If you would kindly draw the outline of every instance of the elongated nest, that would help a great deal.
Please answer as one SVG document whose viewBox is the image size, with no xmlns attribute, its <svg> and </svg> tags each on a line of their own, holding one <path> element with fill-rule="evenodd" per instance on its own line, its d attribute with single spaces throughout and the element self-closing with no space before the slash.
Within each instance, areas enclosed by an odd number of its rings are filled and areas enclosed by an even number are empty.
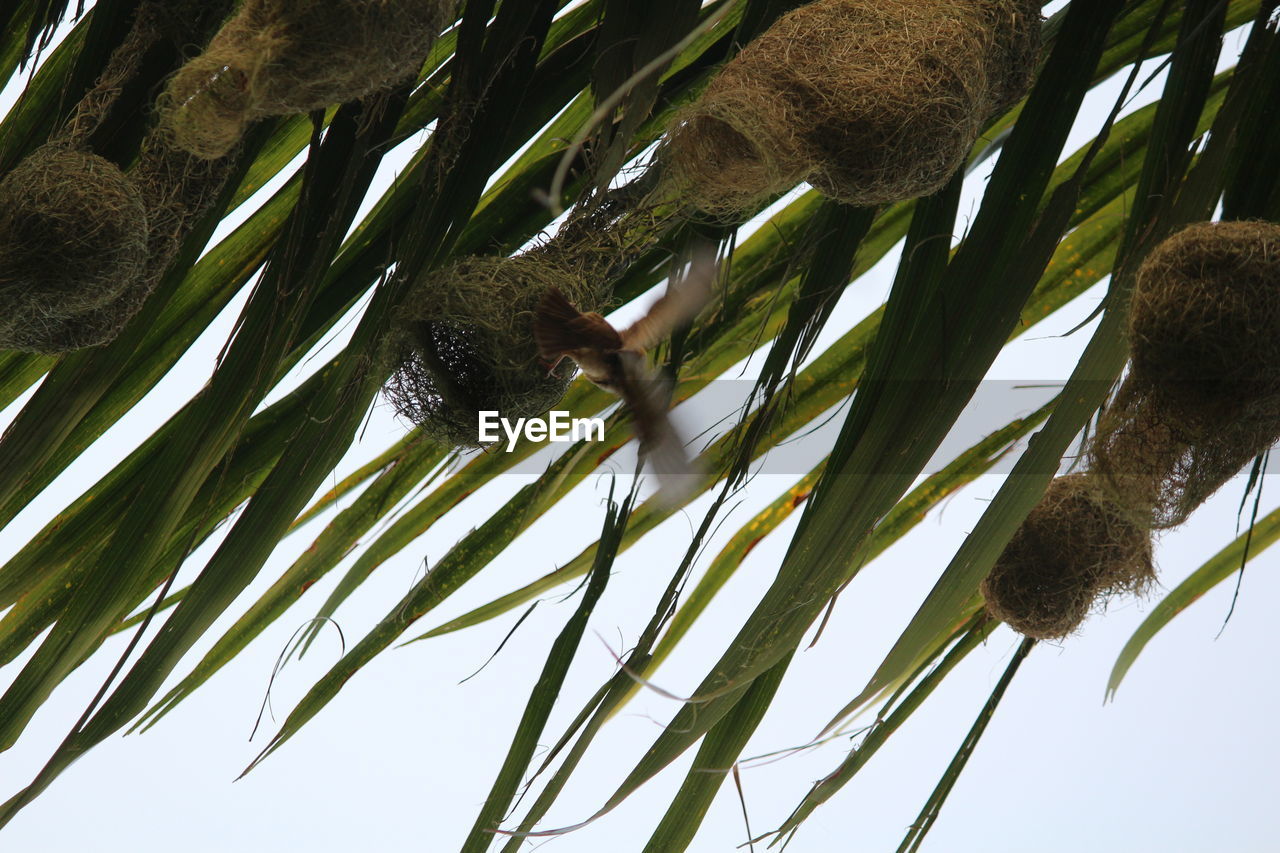
<svg viewBox="0 0 1280 853">
<path fill-rule="evenodd" d="M 235 15 L 217 32 L 204 53 L 188 62 L 171 80 L 159 102 L 164 122 L 178 147 L 197 155 L 210 158 L 222 156 L 240 137 L 249 123 L 262 117 L 302 113 L 353 100 L 402 81 L 417 73 L 455 4 L 449 0 L 246 0 Z"/>
<path fill-rule="evenodd" d="M 1055 479 L 1011 540 L 980 587 L 989 613 L 1024 635 L 1041 639 L 1060 639 L 1076 630 L 1103 595 L 1142 592 L 1154 579 L 1150 532 L 1134 524 L 1099 494 L 1088 474 L 1077 473 Z"/>
<path fill-rule="evenodd" d="M 452 446 L 481 446 L 477 431 L 478 411 L 495 411 L 509 420 L 543 415 L 562 398 L 576 367 L 565 359 L 552 372 L 539 361 L 532 335 L 533 310 L 548 287 L 557 287 L 582 311 L 598 310 L 606 297 L 599 279 L 585 277 L 577 266 L 558 262 L 552 254 L 535 250 L 517 257 L 471 257 L 435 272 L 414 288 L 392 330 L 387 351 L 396 368 L 384 392 L 397 411 L 422 428 L 427 435 Z"/>
<path fill-rule="evenodd" d="M 137 190 L 116 165 L 92 153 L 49 144 L 30 154 L 0 182 L 0 347 L 54 354 L 101 342 L 123 323 L 114 310 L 119 298 L 141 279 L 147 259 L 147 219 Z"/>
<path fill-rule="evenodd" d="M 1139 271 L 1129 319 L 1131 372 L 1100 423 L 1090 447 L 1091 465 L 1117 501 L 1137 519 L 1158 528 L 1176 527 L 1231 477 L 1280 438 L 1280 226 L 1253 222 L 1194 224 L 1164 241 L 1145 259 Z"/>
<path fill-rule="evenodd" d="M 674 187 L 690 204 L 717 217 L 746 213 L 772 195 L 806 180 L 830 198 L 853 204 L 872 205 L 929 194 L 941 188 L 964 161 L 988 117 L 1020 99 L 1029 87 L 1039 46 L 1039 4 L 1024 0 L 821 0 L 793 10 L 747 46 L 712 81 L 700 99 L 682 113 L 661 155 Z"/>
</svg>

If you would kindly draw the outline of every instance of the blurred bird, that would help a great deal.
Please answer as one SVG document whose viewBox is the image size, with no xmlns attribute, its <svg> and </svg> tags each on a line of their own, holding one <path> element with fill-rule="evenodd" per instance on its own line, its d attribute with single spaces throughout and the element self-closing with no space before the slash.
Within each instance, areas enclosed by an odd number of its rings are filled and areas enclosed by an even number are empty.
<svg viewBox="0 0 1280 853">
<path fill-rule="evenodd" d="M 713 253 L 695 255 L 688 273 L 677 287 L 673 282 L 642 318 L 620 331 L 596 312 L 581 312 L 555 287 L 547 288 L 535 312 L 532 331 L 540 355 L 553 370 L 566 356 L 576 362 L 588 379 L 601 388 L 620 397 L 633 416 L 641 454 L 648 459 L 658 477 L 661 497 L 676 504 L 685 491 L 695 486 L 694 469 L 668 416 L 669 384 L 649 365 L 645 354 L 680 325 L 693 319 L 711 300 L 716 267 Z"/>
</svg>

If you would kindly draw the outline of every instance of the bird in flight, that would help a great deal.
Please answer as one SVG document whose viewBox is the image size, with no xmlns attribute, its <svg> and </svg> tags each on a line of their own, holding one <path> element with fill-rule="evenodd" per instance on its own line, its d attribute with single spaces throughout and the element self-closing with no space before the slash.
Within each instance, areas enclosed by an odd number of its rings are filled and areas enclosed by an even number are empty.
<svg viewBox="0 0 1280 853">
<path fill-rule="evenodd" d="M 620 397 L 633 416 L 641 454 L 647 458 L 658 476 L 661 496 L 674 503 L 695 482 L 694 469 L 668 416 L 668 383 L 649 365 L 645 354 L 680 325 L 691 320 L 710 302 L 716 267 L 713 253 L 697 254 L 681 284 L 669 283 L 668 288 L 641 319 L 619 331 L 597 312 L 581 312 L 555 287 L 547 288 L 535 312 L 532 331 L 540 356 L 553 370 L 564 357 L 572 359 L 592 383 Z"/>
</svg>

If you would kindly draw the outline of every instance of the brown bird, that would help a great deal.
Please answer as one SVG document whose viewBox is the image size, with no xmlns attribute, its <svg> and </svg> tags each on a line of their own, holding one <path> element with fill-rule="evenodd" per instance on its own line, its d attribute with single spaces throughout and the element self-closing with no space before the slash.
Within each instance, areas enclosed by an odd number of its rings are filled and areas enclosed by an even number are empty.
<svg viewBox="0 0 1280 853">
<path fill-rule="evenodd" d="M 674 503 L 692 482 L 693 469 L 680 439 L 669 420 L 667 410 L 667 383 L 649 365 L 645 353 L 665 338 L 677 326 L 692 319 L 711 300 L 715 266 L 713 254 L 696 256 L 681 286 L 670 286 L 642 318 L 620 331 L 596 312 L 581 312 L 555 287 L 547 288 L 534 314 L 533 335 L 541 357 L 553 368 L 565 357 L 573 359 L 592 383 L 620 397 L 632 413 L 642 455 L 648 459 L 660 479 L 660 494 Z"/>
</svg>

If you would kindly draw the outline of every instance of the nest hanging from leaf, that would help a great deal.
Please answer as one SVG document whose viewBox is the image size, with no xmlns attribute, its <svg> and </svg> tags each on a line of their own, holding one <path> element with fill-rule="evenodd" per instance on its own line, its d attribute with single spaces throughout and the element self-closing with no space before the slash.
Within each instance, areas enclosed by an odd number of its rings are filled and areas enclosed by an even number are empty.
<svg viewBox="0 0 1280 853">
<path fill-rule="evenodd" d="M 1246 464 L 1280 438 L 1280 225 L 1253 222 L 1194 224 L 1164 241 L 1144 261 L 1139 271 L 1130 311 L 1131 372 L 1100 424 L 1090 449 L 1092 467 L 1123 506 L 1158 529 L 1176 526 Z"/>
<path fill-rule="evenodd" d="M 126 319 L 116 308 L 119 298 L 142 278 L 147 259 L 147 220 L 140 194 L 116 165 L 91 153 L 57 145 L 47 145 L 31 153 L 0 182 L 0 347 L 44 353 L 59 353 L 98 343 L 113 336 Z"/>
<path fill-rule="evenodd" d="M 747 46 L 712 81 L 700 99 L 682 113 L 661 155 L 673 186 L 689 203 L 714 216 L 730 216 L 748 212 L 772 195 L 806 180 L 829 198 L 853 204 L 872 205 L 925 195 L 940 189 L 963 163 L 987 118 L 1020 99 L 1029 86 L 1039 47 L 1039 4 L 1023 0 L 821 0 L 793 10 Z"/>
<path fill-rule="evenodd" d="M 1227 222 L 1194 224 L 1164 241 L 1145 259 L 1139 272 L 1130 310 L 1129 329 L 1133 376 L 1151 389 L 1153 404 L 1189 429 L 1214 429 L 1259 407 L 1275 409 L 1280 392 L 1280 225 L 1256 222 Z"/>
<path fill-rule="evenodd" d="M 136 5 L 132 24 L 126 36 L 113 52 L 92 88 L 83 96 L 58 132 L 58 139 L 93 150 L 103 143 L 118 147 L 118 141 L 114 139 L 121 120 L 109 121 L 122 96 L 131 89 L 133 95 L 150 92 L 151 82 L 148 78 L 174 70 L 190 44 L 205 44 L 235 5 L 234 0 L 141 0 Z M 132 109 L 138 107 L 133 98 L 126 94 L 124 106 Z"/>
<path fill-rule="evenodd" d="M 1150 532 L 1137 525 L 1099 493 L 1089 474 L 1077 473 L 1055 479 L 1014 536 L 980 586 L 988 613 L 1026 636 L 1042 639 L 1059 639 L 1070 634 L 1082 623 L 1102 595 L 1141 592 L 1154 580 Z"/>
<path fill-rule="evenodd" d="M 52 203 L 71 238 L 34 235 L 14 241 L 0 239 L 7 248 L 5 267 L 38 266 L 38 276 L 56 276 L 75 266 L 48 263 L 49 258 L 75 256 L 66 247 L 79 246 L 83 256 L 96 257 L 94 277 L 110 284 L 69 292 L 54 286 L 55 297 L 38 298 L 41 288 L 20 287 L 0 302 L 0 345 L 53 354 L 111 342 L 135 315 L 167 271 L 194 226 L 218 198 L 235 165 L 233 156 L 210 162 L 169 147 L 167 133 L 153 131 L 143 139 L 138 158 L 126 177 L 115 165 L 88 152 L 110 136 L 110 116 L 124 92 L 137 85 L 145 69 L 193 41 L 205 41 L 230 9 L 232 0 L 147 0 L 139 5 L 128 34 L 111 55 L 100 77 L 47 144 L 16 169 L 0 192 L 6 212 L 2 230 L 11 230 L 33 205 L 50 206 L 37 187 L 58 175 L 60 200 Z M 18 292 L 25 293 L 26 309 L 9 310 Z M 64 243 L 61 250 L 43 247 L 49 241 Z M 12 278 L 10 268 L 0 278 Z M 36 170 L 47 173 L 33 179 Z"/>
<path fill-rule="evenodd" d="M 252 121 L 269 116 L 297 114 L 352 100 L 400 82 L 418 72 L 454 4 L 445 0 L 301 0 L 246 0 L 237 13 L 217 32 L 204 53 L 188 62 L 171 80 L 160 102 L 164 122 L 178 147 L 199 156 L 211 158 L 224 155 Z"/>
<path fill-rule="evenodd" d="M 397 316 L 384 351 L 393 373 L 384 391 L 397 412 L 421 427 L 428 436 L 455 447 L 478 447 L 477 412 L 494 410 L 507 419 L 541 416 L 561 400 L 577 368 L 565 359 L 552 371 L 539 358 L 533 336 L 533 312 L 548 288 L 555 287 L 582 312 L 602 311 L 611 296 L 613 283 L 636 259 L 655 247 L 674 219 L 670 210 L 652 201 L 652 176 L 647 174 L 630 183 L 581 201 L 550 241 L 514 257 L 469 256 L 416 282 Z"/>
<path fill-rule="evenodd" d="M 561 399 L 577 368 L 569 361 L 562 361 L 553 372 L 539 361 L 532 334 L 533 311 L 546 289 L 555 286 L 582 311 L 599 310 L 608 296 L 600 278 L 584 274 L 584 269 L 553 252 L 538 249 L 516 257 L 470 257 L 435 272 L 412 290 L 390 336 L 388 351 L 396 369 L 384 392 L 397 411 L 422 428 L 428 436 L 452 446 L 479 446 L 477 423 L 479 411 L 495 411 L 509 420 L 543 415 Z"/>
</svg>

